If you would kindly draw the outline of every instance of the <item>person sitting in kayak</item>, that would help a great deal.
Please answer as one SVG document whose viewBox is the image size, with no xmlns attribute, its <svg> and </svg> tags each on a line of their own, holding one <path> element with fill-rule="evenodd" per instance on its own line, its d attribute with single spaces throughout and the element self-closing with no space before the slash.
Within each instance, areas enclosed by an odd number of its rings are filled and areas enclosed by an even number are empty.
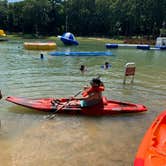
<svg viewBox="0 0 166 166">
<path fill-rule="evenodd" d="M 94 78 L 90 81 L 90 85 L 92 86 L 88 87 L 84 87 L 84 91 L 82 93 L 82 97 L 80 98 L 72 98 L 72 100 L 80 100 L 80 103 L 78 103 L 82 106 L 80 107 L 85 107 L 92 106 L 98 104 L 102 102 L 102 91 L 104 91 L 104 85 L 102 81 L 98 78 Z"/>
</svg>

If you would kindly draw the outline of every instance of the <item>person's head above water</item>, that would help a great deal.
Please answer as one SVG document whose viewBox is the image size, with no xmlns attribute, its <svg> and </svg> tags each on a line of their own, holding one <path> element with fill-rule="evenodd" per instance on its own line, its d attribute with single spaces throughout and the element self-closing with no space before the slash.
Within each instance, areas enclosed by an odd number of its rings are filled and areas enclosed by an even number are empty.
<svg viewBox="0 0 166 166">
<path fill-rule="evenodd" d="M 0 99 L 2 99 L 3 95 L 2 97 L 1 89 L 0 91 Z"/>
<path fill-rule="evenodd" d="M 109 62 L 105 62 L 105 67 L 108 68 L 109 66 Z"/>
<path fill-rule="evenodd" d="M 81 65 L 80 68 L 80 70 L 83 74 L 86 70 L 87 72 L 87 67 L 85 65 Z"/>
<path fill-rule="evenodd" d="M 84 71 L 85 70 L 85 66 L 83 65 L 81 65 L 80 68 L 81 71 Z"/>
<path fill-rule="evenodd" d="M 42 52 L 40 55 L 41 60 L 42 59 L 44 59 L 44 54 Z"/>
</svg>

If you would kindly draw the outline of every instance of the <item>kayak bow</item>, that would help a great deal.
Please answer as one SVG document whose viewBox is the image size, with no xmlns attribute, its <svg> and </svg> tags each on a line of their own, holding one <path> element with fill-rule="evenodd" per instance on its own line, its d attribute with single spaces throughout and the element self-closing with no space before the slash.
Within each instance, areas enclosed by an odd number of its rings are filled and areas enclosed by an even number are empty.
<svg viewBox="0 0 166 166">
<path fill-rule="evenodd" d="M 139 147 L 135 158 L 134 165 L 135 166 L 165 166 L 166 164 L 166 110 L 160 114 L 153 122 L 147 131 Z"/>
</svg>

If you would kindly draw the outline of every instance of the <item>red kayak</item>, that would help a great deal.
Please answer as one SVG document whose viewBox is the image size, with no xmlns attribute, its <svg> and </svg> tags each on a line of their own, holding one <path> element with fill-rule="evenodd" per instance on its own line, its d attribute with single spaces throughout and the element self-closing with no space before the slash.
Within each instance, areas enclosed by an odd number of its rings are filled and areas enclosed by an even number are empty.
<svg viewBox="0 0 166 166">
<path fill-rule="evenodd" d="M 139 104 L 135 104 L 117 101 L 111 100 L 107 100 L 106 97 L 103 97 L 102 101 L 100 104 L 93 106 L 81 108 L 80 105 L 77 104 L 71 105 L 69 100 L 65 98 L 58 99 L 52 98 L 46 98 L 32 99 L 20 97 L 19 97 L 10 96 L 6 98 L 7 101 L 26 107 L 42 111 L 49 112 L 47 111 L 62 113 L 78 114 L 93 115 L 107 115 L 121 113 L 127 113 L 140 112 L 147 111 L 147 108 L 143 105 Z"/>
<path fill-rule="evenodd" d="M 140 145 L 134 162 L 134 166 L 166 166 L 166 110 L 160 114 L 153 122 L 150 127 L 147 131 Z"/>
</svg>

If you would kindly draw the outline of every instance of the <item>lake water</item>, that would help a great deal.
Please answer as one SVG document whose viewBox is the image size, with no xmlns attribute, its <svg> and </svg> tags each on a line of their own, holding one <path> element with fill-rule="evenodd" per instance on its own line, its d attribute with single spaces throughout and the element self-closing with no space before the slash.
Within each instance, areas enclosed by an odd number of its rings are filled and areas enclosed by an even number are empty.
<svg viewBox="0 0 166 166">
<path fill-rule="evenodd" d="M 24 41 L 20 40 L 9 40 L 9 42 L 0 42 L 0 87 L 4 97 L 0 102 L 0 118 L 1 122 L 0 137 L 0 165 L 7 166 L 80 166 L 129 166 L 133 165 L 134 158 L 138 147 L 143 137 L 145 132 L 152 122 L 155 117 L 166 108 L 166 51 L 146 51 L 134 49 L 126 49 L 124 48 L 112 50 L 113 56 L 83 57 L 68 57 L 64 56 L 58 57 L 48 55 L 48 52 L 44 52 L 44 60 L 40 59 L 40 51 L 32 51 L 24 50 L 23 45 Z M 9 103 L 4 99 L 8 96 L 19 96 L 35 98 L 40 97 L 67 97 L 76 94 L 83 86 L 88 85 L 91 78 L 95 77 L 100 74 L 106 88 L 104 95 L 112 99 L 130 102 L 143 104 L 148 107 L 148 111 L 143 113 L 125 114 L 110 116 L 94 117 L 63 115 L 57 115 L 54 120 L 45 120 L 44 117 L 47 113 L 39 112 Z M 79 46 L 69 47 L 65 47 L 57 38 L 58 51 L 110 51 L 105 48 L 105 41 L 85 38 L 81 38 Z M 136 66 L 136 73 L 133 85 L 129 83 L 123 86 L 124 65 L 128 62 L 135 62 Z M 100 67 L 107 61 L 113 66 L 108 70 L 104 70 Z M 87 65 L 88 71 L 83 74 L 80 73 L 79 69 L 82 64 Z"/>
</svg>

